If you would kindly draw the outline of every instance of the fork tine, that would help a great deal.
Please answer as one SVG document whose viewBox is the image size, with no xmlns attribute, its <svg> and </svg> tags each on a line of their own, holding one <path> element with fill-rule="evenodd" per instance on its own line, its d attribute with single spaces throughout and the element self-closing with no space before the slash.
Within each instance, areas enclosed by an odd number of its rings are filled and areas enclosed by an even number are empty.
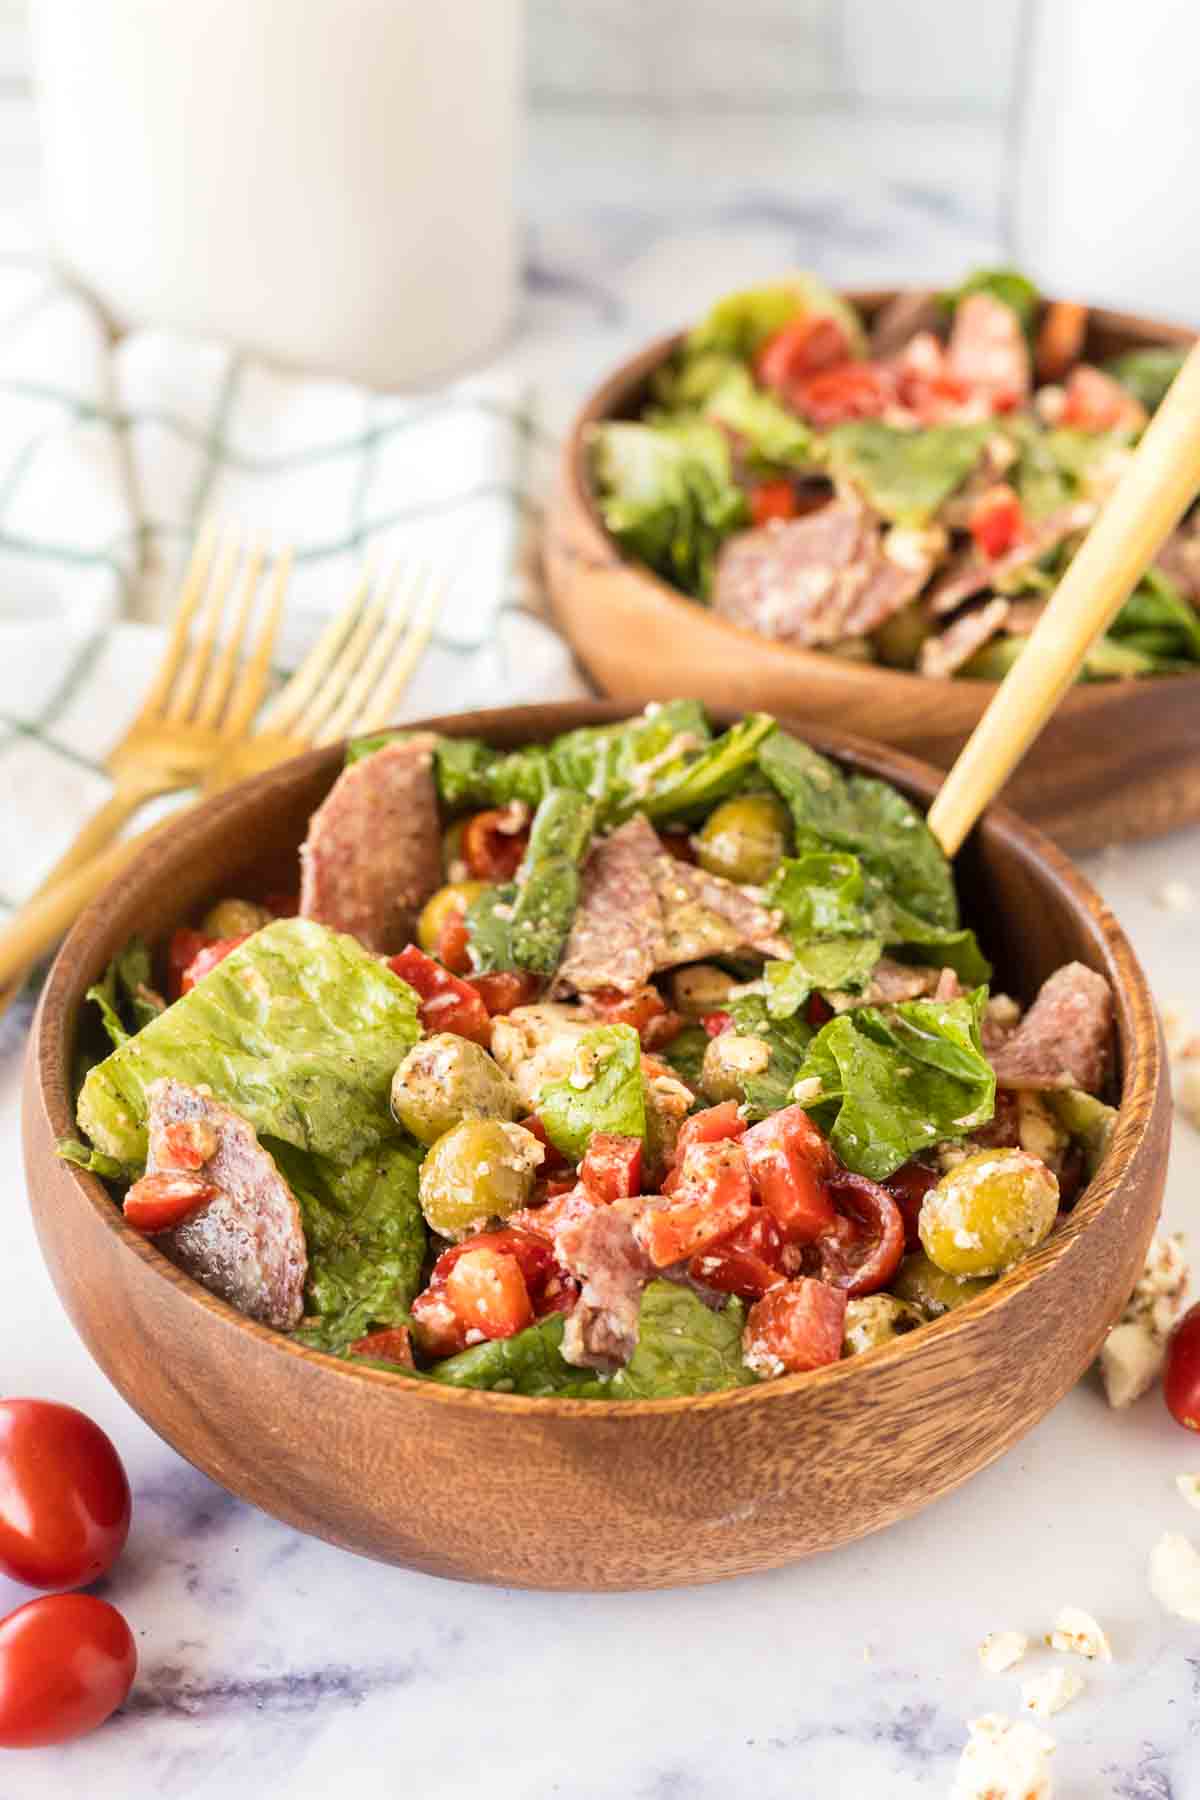
<svg viewBox="0 0 1200 1800">
<path fill-rule="evenodd" d="M 251 545 L 242 574 L 240 595 L 230 632 L 213 661 L 203 686 L 194 721 L 199 726 L 214 727 L 219 719 L 232 686 L 247 630 L 265 554 L 260 542 Z"/>
<path fill-rule="evenodd" d="M 341 698 L 355 677 L 386 617 L 384 603 L 377 595 L 368 598 L 354 629 L 329 673 L 296 723 L 295 729 L 298 735 L 316 743 L 326 718 L 338 708 Z"/>
<path fill-rule="evenodd" d="M 350 599 L 342 609 L 332 617 L 299 668 L 265 710 L 259 729 L 281 732 L 289 731 L 329 669 L 334 663 L 343 642 L 352 632 L 369 590 L 369 576 L 360 579 Z"/>
<path fill-rule="evenodd" d="M 415 581 L 410 575 L 397 605 L 393 606 L 393 597 L 401 579 L 401 570 L 397 566 L 385 582 L 381 605 L 382 615 L 381 628 L 359 667 L 347 684 L 340 700 L 324 722 L 315 741 L 322 743 L 333 742 L 346 735 L 361 712 L 366 699 L 388 662 L 408 620 Z"/>
<path fill-rule="evenodd" d="M 271 660 L 281 618 L 287 584 L 290 576 L 293 557 L 288 547 L 276 560 L 266 610 L 254 648 L 233 691 L 222 728 L 222 735 L 232 741 L 244 736 L 260 703 L 270 675 Z"/>
<path fill-rule="evenodd" d="M 169 722 L 181 723 L 189 720 L 208 669 L 228 590 L 232 583 L 240 553 L 240 535 L 233 531 L 222 545 L 200 620 L 199 635 L 191 643 L 164 715 Z"/>
<path fill-rule="evenodd" d="M 385 679 L 364 704 L 361 717 L 354 725 L 355 731 L 364 732 L 381 729 L 390 724 L 396 704 L 407 685 L 431 637 L 446 591 L 445 580 L 435 578 L 428 569 L 424 576 L 425 599 L 395 659 L 385 671 Z"/>
<path fill-rule="evenodd" d="M 138 718 L 150 717 L 160 712 L 176 676 L 193 616 L 204 592 L 218 535 L 215 523 L 211 518 L 202 528 L 196 539 L 186 572 L 172 628 L 153 681 L 144 698 Z"/>
</svg>

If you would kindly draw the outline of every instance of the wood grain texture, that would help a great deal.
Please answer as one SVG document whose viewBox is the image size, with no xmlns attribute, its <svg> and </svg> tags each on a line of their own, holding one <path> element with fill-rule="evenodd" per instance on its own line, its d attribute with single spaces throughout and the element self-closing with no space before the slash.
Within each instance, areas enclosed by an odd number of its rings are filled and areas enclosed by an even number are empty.
<svg viewBox="0 0 1200 1800">
<path fill-rule="evenodd" d="M 553 611 L 585 668 L 605 693 L 639 704 L 682 692 L 718 704 L 790 714 L 836 730 L 858 732 L 948 769 L 996 690 L 993 683 L 923 677 L 775 642 L 716 617 L 625 556 L 603 526 L 587 476 L 588 431 L 597 421 L 636 414 L 653 373 L 680 339 L 660 339 L 616 370 L 585 402 L 563 450 L 558 487 L 546 528 L 545 559 Z M 1006 787 L 1002 799 L 1073 851 L 1145 837 L 1200 819 L 1200 678 L 1200 674 L 1076 686 L 1066 697 Z M 1129 315 L 1093 309 L 1090 315 L 1086 354 L 1098 361 L 1134 344 L 1195 342 L 1194 332 Z M 892 294 L 875 290 L 848 295 L 869 318 Z"/>
<path fill-rule="evenodd" d="M 1050 843 L 1002 809 L 992 809 L 958 862 L 964 900 L 1007 984 L 1028 999 L 1052 968 L 1074 956 L 1105 973 L 1115 986 L 1123 1103 L 1112 1146 L 1083 1201 L 1037 1253 L 979 1300 L 903 1341 L 824 1370 L 726 1394 L 632 1404 L 545 1400 L 443 1389 L 326 1359 L 244 1319 L 188 1279 L 125 1222 L 98 1180 L 55 1159 L 54 1142 L 73 1128 L 68 1079 L 84 990 L 133 929 L 156 937 L 205 901 L 234 888 L 247 860 L 291 854 L 341 764 L 338 749 L 315 752 L 205 804 L 160 839 L 80 920 L 50 973 L 31 1038 L 24 1094 L 24 1138 L 31 1203 L 46 1262 L 69 1314 L 100 1365 L 147 1422 L 188 1459 L 229 1489 L 298 1528 L 376 1558 L 456 1578 L 542 1588 L 613 1589 L 702 1582 L 781 1564 L 887 1526 L 946 1493 L 996 1458 L 1050 1409 L 1085 1369 L 1132 1286 L 1160 1207 L 1171 1108 L 1152 1000 L 1130 946 L 1100 899 Z M 623 706 L 579 703 L 435 720 L 433 728 L 513 744 L 622 715 Z M 851 767 L 890 778 L 925 805 L 938 785 L 936 772 L 890 751 L 817 730 L 810 740 Z"/>
</svg>

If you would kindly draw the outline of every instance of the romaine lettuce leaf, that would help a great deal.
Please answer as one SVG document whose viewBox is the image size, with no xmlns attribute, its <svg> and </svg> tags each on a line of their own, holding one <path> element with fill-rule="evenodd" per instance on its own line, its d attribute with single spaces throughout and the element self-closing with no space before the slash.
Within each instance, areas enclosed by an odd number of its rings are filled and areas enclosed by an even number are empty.
<svg viewBox="0 0 1200 1800">
<path fill-rule="evenodd" d="M 647 1126 L 645 1096 L 641 1065 L 641 1046 L 637 1031 L 627 1024 L 597 1027 L 581 1036 L 574 1066 L 568 1076 L 544 1084 L 537 1097 L 536 1110 L 553 1145 L 572 1162 L 581 1161 L 593 1132 L 605 1132 L 645 1139 Z"/>
<path fill-rule="evenodd" d="M 834 293 L 819 277 L 799 270 L 778 282 L 730 294 L 717 301 L 703 320 L 690 331 L 685 342 L 685 355 L 716 352 L 747 360 L 777 331 L 801 316 L 831 317 L 844 327 L 853 355 L 865 354 L 865 335 L 857 313 L 851 303 Z"/>
<path fill-rule="evenodd" d="M 281 1142 L 267 1140 L 269 1148 L 300 1206 L 309 1258 L 304 1325 L 293 1335 L 308 1346 L 336 1353 L 374 1328 L 405 1322 L 411 1302 L 419 1288 L 428 1235 L 418 1199 L 419 1148 L 408 1142 L 384 1143 L 345 1168 Z"/>
<path fill-rule="evenodd" d="M 559 1350 L 565 1321 L 563 1314 L 554 1313 L 510 1338 L 486 1341 L 438 1362 L 427 1371 L 427 1379 L 444 1385 L 539 1396 L 564 1393 L 580 1381 L 580 1370 L 564 1361 Z"/>
<path fill-rule="evenodd" d="M 654 820 L 684 817 L 708 811 L 717 803 L 745 785 L 748 776 L 756 774 L 758 750 L 777 730 L 774 719 L 768 714 L 750 713 L 687 760 L 655 772 L 635 807 Z"/>
<path fill-rule="evenodd" d="M 986 293 L 1010 306 L 1027 334 L 1032 332 L 1040 300 L 1039 292 L 1030 279 L 1017 270 L 1009 268 L 981 268 L 974 271 L 955 289 L 942 294 L 940 298 L 944 307 L 952 311 L 961 300 L 974 293 Z"/>
<path fill-rule="evenodd" d="M 489 885 L 468 907 L 465 916 L 469 953 L 473 971 L 479 973 L 515 970 L 517 966 L 512 947 L 512 919 L 517 893 L 515 884 Z"/>
<path fill-rule="evenodd" d="M 593 471 L 605 525 L 625 549 L 687 593 L 707 598 L 717 551 L 724 538 L 749 519 L 745 496 L 734 478 L 729 438 L 717 425 L 691 418 L 662 423 L 619 421 L 596 426 L 591 445 Z"/>
<path fill-rule="evenodd" d="M 550 977 L 557 968 L 580 899 L 580 867 L 590 840 L 595 817 L 595 804 L 584 795 L 564 786 L 550 789 L 539 805 L 532 822 L 529 841 L 517 879 L 516 896 L 509 928 L 513 956 L 519 967 Z"/>
<path fill-rule="evenodd" d="M 738 435 L 742 452 L 752 464 L 771 469 L 804 469 L 814 465 L 815 440 L 811 429 L 772 394 L 756 386 L 746 368 L 736 366 L 708 396 L 703 405 L 704 416 Z"/>
<path fill-rule="evenodd" d="M 73 1137 L 65 1137 L 57 1141 L 56 1152 L 58 1158 L 97 1175 L 107 1181 L 130 1183 L 139 1171 L 130 1169 L 118 1160 Z"/>
<path fill-rule="evenodd" d="M 119 1046 L 164 1009 L 161 1000 L 152 987 L 152 960 L 149 948 L 141 936 L 134 936 L 110 962 L 101 980 L 88 989 L 85 998 L 95 1003 L 100 1010 L 104 1027 L 114 1046 Z"/>
<path fill-rule="evenodd" d="M 147 1087 L 159 1077 L 170 1075 L 193 1086 L 202 1086 L 249 1121 L 257 1131 L 348 1165 L 397 1131 L 389 1110 L 390 1082 L 396 1066 L 419 1037 L 416 997 L 408 986 L 353 939 L 306 919 L 288 918 L 265 927 L 232 952 L 187 993 L 88 1073 L 78 1100 L 78 1122 L 98 1149 L 130 1166 L 144 1164 L 147 1147 Z"/>
<path fill-rule="evenodd" d="M 764 968 L 763 977 L 767 1012 L 774 1021 L 792 1017 L 814 993 L 858 993 L 865 987 L 883 952 L 883 941 L 878 937 L 844 937 L 796 944 L 793 958 L 787 961 L 768 961 Z"/>
<path fill-rule="evenodd" d="M 710 1037 L 700 1025 L 687 1025 L 669 1043 L 656 1050 L 656 1056 L 668 1065 L 695 1094 L 699 1092 L 701 1072 Z"/>
<path fill-rule="evenodd" d="M 788 932 L 796 944 L 819 938 L 862 935 L 870 931 L 870 918 L 864 903 L 864 873 L 858 857 L 846 853 L 809 851 L 799 856 L 782 859 L 767 890 L 767 904 L 781 912 Z"/>
<path fill-rule="evenodd" d="M 812 1028 L 805 1020 L 795 1017 L 772 1017 L 763 996 L 755 994 L 739 997 L 729 1007 L 737 1033 L 755 1036 L 766 1043 L 771 1056 L 767 1068 L 759 1074 L 741 1078 L 742 1104 L 748 1117 L 756 1121 L 789 1104 L 792 1087 L 804 1064 L 813 1034 Z"/>
<path fill-rule="evenodd" d="M 981 989 L 951 1003 L 920 999 L 883 1010 L 864 1006 L 830 1020 L 813 1039 L 798 1078 L 803 1104 L 829 1136 L 835 1150 L 850 1170 L 882 1181 L 911 1156 L 943 1139 L 960 1139 L 992 1117 L 996 1080 L 982 1049 L 978 1025 L 987 990 Z M 807 1086 L 819 1082 L 819 1092 L 807 1093 Z"/>
<path fill-rule="evenodd" d="M 976 467 L 992 427 L 986 424 L 928 426 L 916 431 L 888 425 L 874 418 L 837 425 L 827 435 L 826 442 L 831 469 L 837 478 L 851 482 L 882 517 L 905 527 L 924 527 Z"/>
<path fill-rule="evenodd" d="M 1107 360 L 1102 367 L 1117 380 L 1151 413 L 1157 409 L 1185 359 L 1187 352 L 1185 346 L 1148 346 L 1123 352 Z"/>
<path fill-rule="evenodd" d="M 696 700 L 676 700 L 654 705 L 632 718 L 609 725 L 582 727 L 556 738 L 548 751 L 555 783 L 584 793 L 595 802 L 600 820 L 608 824 L 628 816 L 642 804 L 643 797 L 655 782 L 669 782 L 711 744 L 712 732 L 702 705 Z"/>
<path fill-rule="evenodd" d="M 1154 655 L 1200 661 L 1200 614 L 1163 572 L 1153 566 L 1145 572 L 1109 628 L 1109 636 L 1136 647 L 1149 648 L 1149 638 L 1154 637 Z"/>
</svg>

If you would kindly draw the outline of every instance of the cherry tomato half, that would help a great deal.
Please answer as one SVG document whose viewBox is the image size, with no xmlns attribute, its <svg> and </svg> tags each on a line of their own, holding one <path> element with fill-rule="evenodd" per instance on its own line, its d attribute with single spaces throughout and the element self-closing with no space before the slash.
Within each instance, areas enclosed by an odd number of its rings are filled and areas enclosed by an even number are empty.
<svg viewBox="0 0 1200 1800">
<path fill-rule="evenodd" d="M 103 1723 L 126 1699 L 136 1673 L 137 1657 L 133 1636 L 123 1616 L 107 1602 L 86 1594 L 63 1594 L 39 1598 L 17 1609 L 0 1622 L 0 1748 L 15 1749 L 60 1744 L 90 1732 Z"/>
<path fill-rule="evenodd" d="M 519 806 L 479 812 L 465 821 L 462 838 L 463 855 L 471 877 L 494 883 L 510 882 L 516 874 L 528 844 L 528 809 Z"/>
<path fill-rule="evenodd" d="M 1164 1379 L 1164 1394 L 1169 1411 L 1178 1423 L 1191 1431 L 1200 1431 L 1200 1304 L 1192 1306 L 1177 1325 L 1169 1341 Z"/>
<path fill-rule="evenodd" d="M 131 1516 L 130 1489 L 121 1460 L 107 1435 L 85 1414 L 72 1407 L 45 1400 L 15 1398 L 0 1402 L 0 1569 L 15 1580 L 40 1588 L 74 1587 L 95 1580 L 110 1568 L 126 1542 Z"/>
<path fill-rule="evenodd" d="M 837 1211 L 832 1225 L 820 1236 L 815 1247 L 819 1255 L 823 1280 L 853 1297 L 875 1293 L 887 1285 L 899 1266 L 905 1248 L 905 1230 L 902 1212 L 890 1194 L 867 1178 L 842 1169 L 826 1181 L 826 1190 Z"/>
</svg>

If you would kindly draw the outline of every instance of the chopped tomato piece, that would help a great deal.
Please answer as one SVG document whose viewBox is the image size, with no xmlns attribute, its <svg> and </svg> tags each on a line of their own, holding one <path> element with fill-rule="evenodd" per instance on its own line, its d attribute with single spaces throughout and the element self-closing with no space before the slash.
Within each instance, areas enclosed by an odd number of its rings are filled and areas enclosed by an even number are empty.
<svg viewBox="0 0 1200 1800">
<path fill-rule="evenodd" d="M 950 417 L 967 402 L 970 396 L 967 383 L 954 373 L 949 364 L 945 347 L 931 332 L 919 332 L 912 338 L 892 364 L 899 403 L 923 424 L 933 424 Z"/>
<path fill-rule="evenodd" d="M 884 1185 L 900 1210 L 904 1226 L 906 1248 L 911 1251 L 919 1249 L 918 1219 L 924 1197 L 939 1180 L 938 1170 L 914 1158 L 889 1175 Z"/>
<path fill-rule="evenodd" d="M 803 1372 L 839 1361 L 842 1352 L 847 1292 L 811 1278 L 801 1277 L 770 1290 L 750 1308 L 743 1336 L 743 1351 L 747 1364 L 762 1375 Z"/>
<path fill-rule="evenodd" d="M 468 1332 L 476 1331 L 489 1339 L 510 1338 L 531 1323 L 534 1317 L 532 1305 L 520 1264 L 515 1255 L 473 1243 L 456 1260 L 445 1279 L 444 1296 Z"/>
<path fill-rule="evenodd" d="M 167 996 L 172 1001 L 180 996 L 185 972 L 203 949 L 213 941 L 205 934 L 197 930 L 179 927 L 172 935 L 167 949 Z"/>
<path fill-rule="evenodd" d="M 786 1279 L 782 1268 L 783 1238 L 772 1216 L 762 1207 L 754 1207 L 746 1220 L 728 1236 L 693 1258 L 689 1264 L 689 1274 L 693 1280 L 720 1291 L 753 1300 Z"/>
<path fill-rule="evenodd" d="M 628 1024 L 636 1029 L 645 1048 L 658 1048 L 671 1041 L 682 1030 L 683 1020 L 679 1015 L 669 1010 L 662 996 L 655 987 L 648 985 L 627 994 L 611 989 L 598 990 L 587 997 L 587 1011 L 610 1024 Z"/>
<path fill-rule="evenodd" d="M 640 1195 L 643 1151 L 640 1138 L 596 1131 L 592 1136 L 580 1167 L 580 1179 L 593 1194 L 607 1202 Z"/>
<path fill-rule="evenodd" d="M 513 1258 L 519 1268 L 535 1314 L 539 1317 L 562 1306 L 564 1295 L 572 1295 L 576 1290 L 571 1278 L 559 1264 L 551 1247 L 552 1233 L 526 1226 L 526 1218 L 539 1217 L 532 1208 L 518 1216 L 521 1222 L 494 1232 L 480 1234 L 450 1248 L 439 1257 L 432 1270 L 428 1292 L 448 1289 L 453 1271 L 467 1254 L 477 1251 Z M 576 1192 L 574 1182 L 568 1192 Z"/>
<path fill-rule="evenodd" d="M 414 1364 L 410 1333 L 405 1325 L 377 1329 L 349 1345 L 349 1355 L 392 1362 L 411 1368 Z"/>
<path fill-rule="evenodd" d="M 528 809 L 519 802 L 510 807 L 479 812 L 465 821 L 462 833 L 462 853 L 471 877 L 493 883 L 509 882 L 516 875 L 529 841 Z"/>
<path fill-rule="evenodd" d="M 841 1169 L 827 1182 L 826 1191 L 837 1209 L 834 1220 L 817 1242 L 823 1280 L 854 1297 L 872 1294 L 887 1286 L 895 1274 L 905 1250 L 905 1223 L 895 1199 L 886 1190 L 866 1177 Z"/>
<path fill-rule="evenodd" d="M 162 1159 L 166 1166 L 172 1170 L 193 1172 L 198 1170 L 213 1157 L 218 1147 L 216 1130 L 206 1119 L 177 1119 L 165 1125 L 162 1132 L 164 1154 Z"/>
<path fill-rule="evenodd" d="M 227 938 L 209 941 L 196 954 L 183 972 L 180 983 L 180 994 L 188 992 L 251 934 L 244 933 Z"/>
<path fill-rule="evenodd" d="M 824 1185 L 837 1168 L 836 1160 L 826 1139 L 801 1106 L 795 1104 L 761 1121 L 747 1132 L 744 1141 L 754 1194 L 774 1217 L 787 1241 L 794 1243 L 811 1243 L 832 1225 L 836 1214 Z"/>
<path fill-rule="evenodd" d="M 438 932 L 436 948 L 438 959 L 446 969 L 457 975 L 467 975 L 471 968 L 471 960 L 469 950 L 470 940 L 465 911 L 462 907 L 451 907 L 447 912 Z"/>
<path fill-rule="evenodd" d="M 416 1345 L 427 1358 L 438 1359 L 455 1354 L 466 1347 L 466 1328 L 441 1288 L 429 1287 L 414 1298 L 410 1311 L 410 1330 Z"/>
<path fill-rule="evenodd" d="M 493 1017 L 509 1013 L 517 1007 L 529 1004 L 536 998 L 541 988 L 541 980 L 530 972 L 499 971 L 472 977 L 471 984 L 479 993 L 489 1014 Z"/>
<path fill-rule="evenodd" d="M 825 428 L 850 420 L 879 417 L 896 399 L 895 385 L 888 371 L 877 364 L 847 362 L 811 376 L 795 385 L 790 396 L 793 406 L 816 427 Z"/>
<path fill-rule="evenodd" d="M 658 835 L 665 851 L 677 860 L 694 865 L 697 859 L 690 832 L 682 828 L 668 828 L 659 831 Z"/>
<path fill-rule="evenodd" d="M 540 1168 L 543 1176 L 553 1176 L 570 1166 L 567 1160 L 551 1142 L 543 1122 L 536 1113 L 527 1116 L 520 1121 L 521 1125 L 535 1136 L 543 1146 L 545 1153 Z"/>
<path fill-rule="evenodd" d="M 562 1223 L 594 1210 L 603 1203 L 581 1183 L 548 1183 L 548 1187 L 557 1189 L 544 1204 L 523 1209 L 510 1215 L 510 1226 L 541 1239 L 544 1243 L 552 1245 L 555 1231 Z"/>
<path fill-rule="evenodd" d="M 683 1122 L 675 1147 L 676 1164 L 681 1163 L 692 1146 L 727 1139 L 741 1138 L 747 1131 L 747 1123 L 740 1113 L 736 1101 L 728 1100 L 694 1114 Z"/>
<path fill-rule="evenodd" d="M 123 1201 L 123 1214 L 130 1224 L 147 1235 L 153 1235 L 171 1229 L 216 1198 L 220 1190 L 196 1173 L 177 1171 L 159 1171 L 144 1176 L 130 1187 Z"/>
<path fill-rule="evenodd" d="M 486 1047 L 490 1043 L 491 1022 L 483 1000 L 474 986 L 444 968 L 411 943 L 388 963 L 389 968 L 412 987 L 420 999 L 420 1018 L 423 1029 L 429 1032 L 449 1032 L 466 1037 Z"/>
<path fill-rule="evenodd" d="M 752 521 L 755 526 L 762 526 L 772 520 L 786 520 L 796 517 L 799 509 L 796 492 L 793 484 L 787 477 L 756 483 L 750 490 L 749 501 Z"/>
<path fill-rule="evenodd" d="M 1026 520 L 1019 496 L 1008 484 L 1000 483 L 986 489 L 971 509 L 967 524 L 978 552 L 990 560 L 997 560 L 1014 548 L 1026 534 Z"/>
<path fill-rule="evenodd" d="M 849 338 L 841 323 L 826 315 L 807 315 L 795 319 L 773 332 L 759 348 L 753 359 L 754 374 L 759 384 L 789 399 L 797 383 L 828 368 L 846 363 L 852 350 Z"/>
<path fill-rule="evenodd" d="M 726 1139 L 714 1142 L 692 1144 L 678 1168 L 680 1172 L 671 1194 L 645 1212 L 636 1230 L 651 1261 L 660 1268 L 694 1256 L 727 1236 L 749 1217 L 752 1204 L 746 1157 L 739 1143 Z"/>
<path fill-rule="evenodd" d="M 1062 426 L 1090 433 L 1099 433 L 1117 429 L 1139 430 L 1146 422 L 1146 411 L 1121 383 L 1103 371 L 1086 364 L 1080 364 L 1072 370 L 1065 385 L 1063 409 L 1059 421 Z"/>
<path fill-rule="evenodd" d="M 734 1022 L 733 1017 L 729 1012 L 722 1010 L 714 1010 L 702 1016 L 701 1023 L 704 1030 L 710 1038 L 718 1037 L 732 1030 Z"/>
</svg>

